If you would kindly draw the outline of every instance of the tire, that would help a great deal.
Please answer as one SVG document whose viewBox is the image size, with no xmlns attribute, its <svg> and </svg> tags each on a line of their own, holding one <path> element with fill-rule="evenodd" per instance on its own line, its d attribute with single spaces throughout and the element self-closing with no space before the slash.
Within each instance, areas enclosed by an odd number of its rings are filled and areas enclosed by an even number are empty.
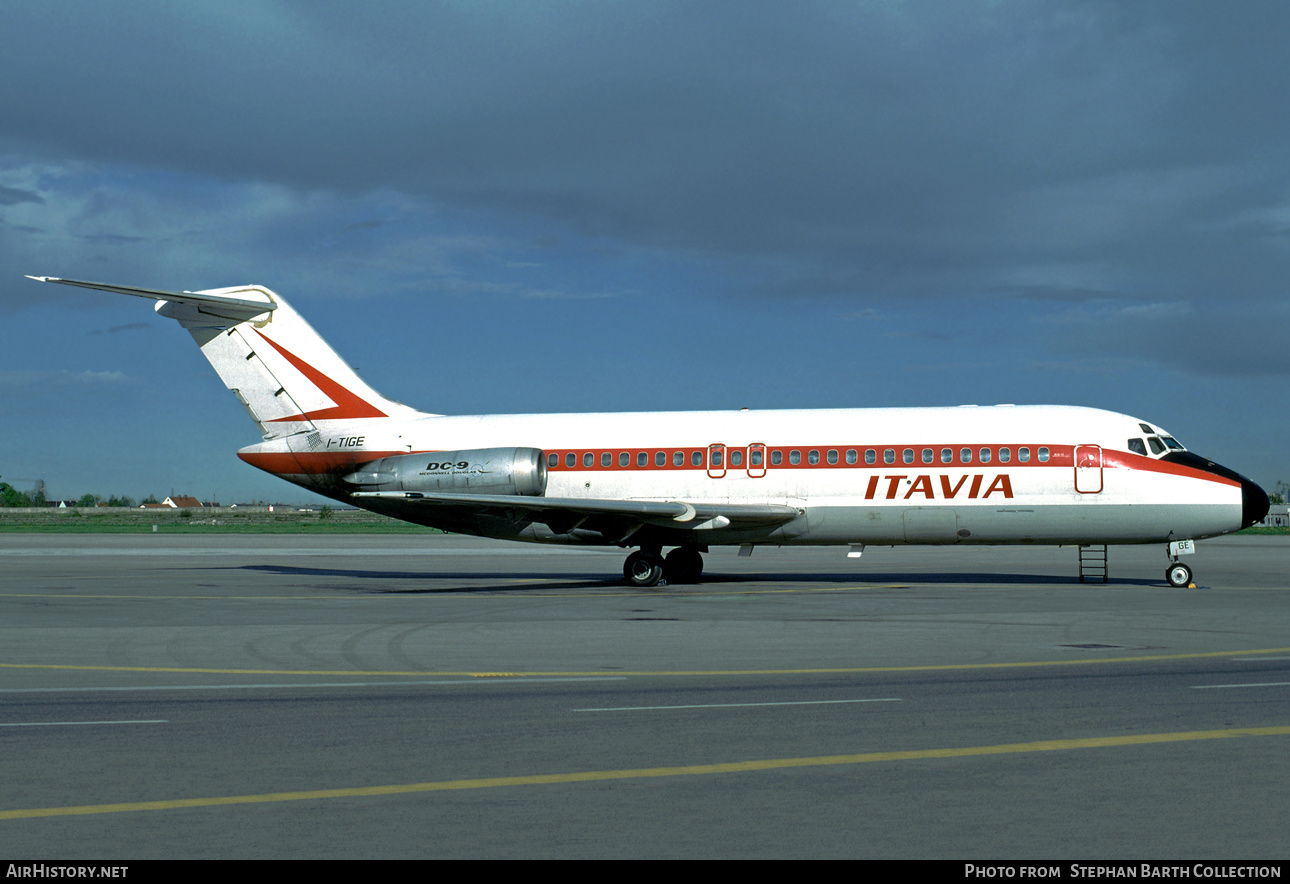
<svg viewBox="0 0 1290 884">
<path fill-rule="evenodd" d="M 703 560 L 701 554 L 696 550 L 684 546 L 673 550 L 667 555 L 664 565 L 664 573 L 669 583 L 676 584 L 691 584 L 699 582 L 703 567 Z"/>
<path fill-rule="evenodd" d="M 1169 584 L 1174 587 L 1186 587 L 1190 585 L 1192 580 L 1192 571 L 1187 565 L 1179 563 L 1172 563 L 1166 571 L 1166 579 Z"/>
<path fill-rule="evenodd" d="M 648 588 L 658 585 L 664 576 L 664 560 L 659 554 L 637 551 L 628 557 L 624 565 L 624 578 L 628 585 L 643 588 Z"/>
</svg>

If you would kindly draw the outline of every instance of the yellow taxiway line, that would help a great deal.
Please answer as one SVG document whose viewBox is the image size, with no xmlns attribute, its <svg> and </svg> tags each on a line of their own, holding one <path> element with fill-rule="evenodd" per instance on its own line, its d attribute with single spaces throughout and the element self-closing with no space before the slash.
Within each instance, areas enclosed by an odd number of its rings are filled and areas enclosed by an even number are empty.
<svg viewBox="0 0 1290 884">
<path fill-rule="evenodd" d="M 1279 648 L 1054 660 L 888 666 L 713 670 L 618 670 L 558 671 L 330 670 L 128 666 L 78 664 L 0 663 L 0 669 L 53 670 L 187 674 L 309 676 L 400 677 L 522 678 L 527 677 L 558 678 L 615 676 L 654 677 L 808 675 L 893 673 L 964 670 L 990 670 L 1176 661 L 1207 658 L 1278 654 L 1290 654 L 1290 648 Z"/>
<path fill-rule="evenodd" d="M 370 797 L 494 788 L 570 784 L 630 779 L 751 773 L 796 768 L 939 759 L 1203 741 L 1221 739 L 1290 735 L 1290 726 L 1277 726 L 1038 741 L 980 746 L 773 759 L 695 765 L 449 780 L 419 783 L 226 796 L 221 796 L 0 811 L 0 820 L 12 820 L 252 804 L 260 804 L 342 798 Z"/>
</svg>

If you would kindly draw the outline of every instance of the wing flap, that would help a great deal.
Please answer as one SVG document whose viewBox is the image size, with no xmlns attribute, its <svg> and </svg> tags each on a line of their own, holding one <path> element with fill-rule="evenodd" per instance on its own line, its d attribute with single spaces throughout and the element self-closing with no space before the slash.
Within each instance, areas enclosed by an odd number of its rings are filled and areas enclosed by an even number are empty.
<svg viewBox="0 0 1290 884">
<path fill-rule="evenodd" d="M 787 505 L 767 504 L 692 503 L 679 501 L 666 501 L 554 498 L 536 496 L 459 494 L 447 492 L 356 492 L 351 495 L 357 498 L 392 500 L 428 506 L 467 507 L 478 510 L 522 511 L 538 521 L 544 521 L 544 516 L 615 516 L 675 529 L 697 528 L 715 520 L 721 520 L 720 526 L 738 523 L 744 526 L 773 526 L 791 521 L 800 515 L 800 510 Z"/>
</svg>

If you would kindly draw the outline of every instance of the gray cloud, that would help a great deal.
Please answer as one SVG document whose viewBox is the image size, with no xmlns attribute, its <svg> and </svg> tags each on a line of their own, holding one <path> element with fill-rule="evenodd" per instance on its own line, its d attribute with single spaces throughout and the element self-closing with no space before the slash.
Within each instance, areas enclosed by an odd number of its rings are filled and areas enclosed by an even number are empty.
<svg viewBox="0 0 1290 884">
<path fill-rule="evenodd" d="M 14 205 L 22 203 L 33 203 L 42 204 L 44 201 L 40 194 L 32 191 L 0 185 L 0 205 Z"/>
<path fill-rule="evenodd" d="M 1290 308 L 1284 303 L 1240 303 L 1226 306 L 1218 298 L 1214 304 L 1196 305 L 1185 301 L 1081 306 L 1049 318 L 1050 330 L 1044 333 L 1055 351 L 1077 350 L 1113 358 L 1158 362 L 1189 374 L 1239 378 L 1290 375 Z"/>
<path fill-rule="evenodd" d="M 51 387 L 92 387 L 125 383 L 131 380 L 128 376 L 118 371 L 34 371 L 0 371 L 0 388 L 19 389 L 25 388 L 36 389 Z"/>
<path fill-rule="evenodd" d="M 1290 56 L 1281 44 L 1290 9 L 1279 3 L 1138 2 L 856 3 L 504 3 L 244 3 L 22 4 L 8 11 L 0 45 L 0 77 L 28 86 L 5 93 L 0 146 L 9 156 L 96 164 L 136 178 L 131 186 L 162 193 L 167 174 L 280 189 L 293 208 L 271 225 L 256 217 L 247 225 L 289 250 L 301 248 L 289 222 L 321 193 L 342 202 L 392 192 L 420 211 L 439 206 L 531 227 L 554 243 L 570 232 L 611 246 L 698 258 L 723 266 L 719 294 L 773 298 L 826 297 L 879 305 L 910 299 L 1193 304 L 1198 309 L 1177 324 L 1215 316 L 1227 331 L 1191 348 L 1191 364 L 1238 373 L 1249 352 L 1238 332 L 1285 292 L 1290 224 L 1290 116 Z M 87 201 L 68 233 L 122 252 L 154 233 L 136 217 L 156 206 L 127 207 L 107 191 Z M 564 288 L 417 271 L 411 235 L 376 257 L 447 290 L 544 293 Z M 396 220 L 368 214 L 331 227 L 356 236 Z M 39 204 L 41 192 L 15 184 L 0 191 Z M 1201 307 L 1242 305 L 1239 323 Z M 1183 332 L 1143 321 L 1139 331 Z"/>
<path fill-rule="evenodd" d="M 114 334 L 126 331 L 132 331 L 152 328 L 154 324 L 146 322 L 135 322 L 108 327 L 106 330 L 99 329 L 93 330 L 88 334 L 95 335 Z"/>
</svg>

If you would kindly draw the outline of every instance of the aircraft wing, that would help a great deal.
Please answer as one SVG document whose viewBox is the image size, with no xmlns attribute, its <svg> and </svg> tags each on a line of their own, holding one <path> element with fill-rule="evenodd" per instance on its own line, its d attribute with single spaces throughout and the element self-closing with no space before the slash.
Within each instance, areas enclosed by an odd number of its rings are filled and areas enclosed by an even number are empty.
<svg viewBox="0 0 1290 884">
<path fill-rule="evenodd" d="M 447 492 L 354 492 L 353 497 L 397 501 L 427 506 L 465 507 L 475 511 L 522 512 L 535 521 L 544 522 L 611 517 L 680 530 L 704 527 L 724 527 L 734 524 L 744 527 L 773 526 L 789 522 L 800 515 L 800 511 L 792 506 L 776 504 L 689 503 L 680 501 L 666 501 L 554 498 L 538 496 L 462 494 Z"/>
<path fill-rule="evenodd" d="M 176 292 L 50 277 L 27 276 L 33 280 L 94 289 L 186 305 L 205 315 L 240 322 L 271 312 L 276 306 L 273 300 L 260 289 L 253 287 L 214 290 L 206 292 Z"/>
</svg>

